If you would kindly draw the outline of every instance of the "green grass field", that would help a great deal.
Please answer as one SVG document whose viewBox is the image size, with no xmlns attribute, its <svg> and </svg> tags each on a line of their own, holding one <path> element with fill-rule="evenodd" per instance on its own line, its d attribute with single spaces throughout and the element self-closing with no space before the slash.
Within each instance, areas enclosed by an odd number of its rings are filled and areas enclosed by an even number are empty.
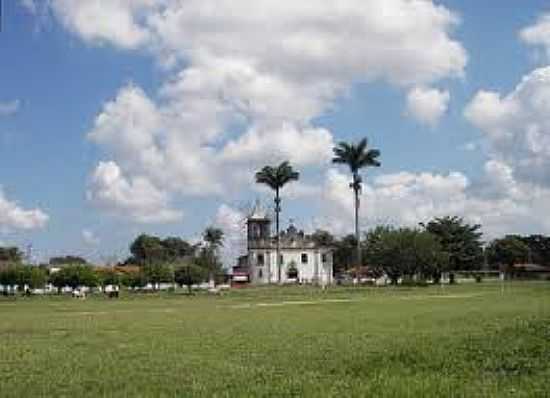
<svg viewBox="0 0 550 398">
<path fill-rule="evenodd" d="M 172 295 L 126 295 L 117 301 L 96 297 L 81 301 L 64 297 L 0 299 L 0 397 L 143 397 L 232 396 L 389 397 L 550 397 L 550 283 L 508 283 L 504 288 L 498 283 L 422 288 L 334 288 L 325 292 L 312 288 L 262 288 L 233 291 L 221 297 Z"/>
</svg>

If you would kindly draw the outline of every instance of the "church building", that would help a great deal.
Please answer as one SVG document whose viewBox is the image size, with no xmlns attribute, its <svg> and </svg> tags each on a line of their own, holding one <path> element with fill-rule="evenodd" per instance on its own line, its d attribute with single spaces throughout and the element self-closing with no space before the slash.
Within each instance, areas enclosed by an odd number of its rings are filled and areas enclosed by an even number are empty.
<svg viewBox="0 0 550 398">
<path fill-rule="evenodd" d="M 306 284 L 315 283 L 324 285 L 333 283 L 333 248 L 317 244 L 311 235 L 307 235 L 302 231 L 298 230 L 291 222 L 288 228 L 280 233 L 279 251 L 281 268 L 279 273 L 276 260 L 277 246 L 276 237 L 271 235 L 271 219 L 257 206 L 247 220 L 247 242 L 248 254 L 241 258 L 239 269 L 241 273 L 245 270 L 249 281 L 253 284 L 284 283 L 302 283 Z"/>
</svg>

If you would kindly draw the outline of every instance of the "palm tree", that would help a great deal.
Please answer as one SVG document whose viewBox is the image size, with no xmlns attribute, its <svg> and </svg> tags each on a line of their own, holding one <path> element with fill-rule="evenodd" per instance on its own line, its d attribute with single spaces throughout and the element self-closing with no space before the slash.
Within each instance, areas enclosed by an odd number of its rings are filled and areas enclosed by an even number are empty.
<svg viewBox="0 0 550 398">
<path fill-rule="evenodd" d="M 357 267 L 361 267 L 361 254 L 360 241 L 359 218 L 360 196 L 362 186 L 362 179 L 359 173 L 362 168 L 371 167 L 378 167 L 382 164 L 376 159 L 380 156 L 380 151 L 376 149 L 368 149 L 368 142 L 367 138 L 363 138 L 358 144 L 344 142 L 340 142 L 337 146 L 333 148 L 334 156 L 332 162 L 336 164 L 344 164 L 349 166 L 353 179 L 349 186 L 354 191 L 355 199 L 355 229 L 357 249 Z"/>
<path fill-rule="evenodd" d="M 203 236 L 203 240 L 208 244 L 206 252 L 208 264 L 210 269 L 210 274 L 209 276 L 211 286 L 214 284 L 214 271 L 216 264 L 216 253 L 219 247 L 223 246 L 224 232 L 220 229 L 212 226 L 205 229 Z"/>
<path fill-rule="evenodd" d="M 275 191 L 275 196 L 276 230 L 276 260 L 279 284 L 281 281 L 280 246 L 279 216 L 281 211 L 280 190 L 288 183 L 299 179 L 299 172 L 294 171 L 292 167 L 288 161 L 284 161 L 279 165 L 274 167 L 270 166 L 266 166 L 256 173 L 255 177 L 257 183 L 266 185 Z"/>
</svg>

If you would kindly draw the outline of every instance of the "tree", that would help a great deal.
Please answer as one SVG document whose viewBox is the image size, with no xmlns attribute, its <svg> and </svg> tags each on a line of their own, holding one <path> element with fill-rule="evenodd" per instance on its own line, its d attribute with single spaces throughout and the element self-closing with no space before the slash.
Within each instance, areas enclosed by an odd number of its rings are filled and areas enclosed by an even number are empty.
<svg viewBox="0 0 550 398">
<path fill-rule="evenodd" d="M 550 237 L 545 236 L 541 235 L 531 235 L 524 237 L 518 237 L 521 241 L 527 245 L 529 249 L 529 257 L 528 262 L 537 264 L 545 266 L 550 266 Z"/>
<path fill-rule="evenodd" d="M 444 217 L 431 220 L 427 225 L 420 224 L 429 232 L 436 236 L 439 240 L 444 251 L 448 253 L 449 259 L 449 266 L 451 270 L 474 270 L 480 268 L 483 263 L 483 249 L 481 239 L 480 225 L 472 225 L 465 223 L 463 219 L 458 217 Z"/>
<path fill-rule="evenodd" d="M 278 278 L 279 283 L 282 283 L 281 273 L 280 252 L 280 222 L 281 204 L 280 191 L 286 184 L 299 179 L 300 173 L 294 170 L 288 161 L 284 161 L 279 166 L 266 166 L 256 173 L 255 177 L 257 183 L 266 185 L 270 188 L 275 191 L 275 196 L 274 200 L 275 204 L 276 222 L 276 258 Z"/>
<path fill-rule="evenodd" d="M 183 286 L 183 285 L 187 286 L 189 294 L 193 293 L 192 292 L 192 285 L 197 284 L 204 282 L 208 275 L 204 268 L 192 263 L 186 263 L 176 268 L 175 273 L 175 281 L 178 285 Z"/>
<path fill-rule="evenodd" d="M 367 138 L 363 138 L 358 144 L 344 142 L 340 142 L 333 150 L 334 154 L 333 163 L 338 164 L 344 164 L 348 166 L 352 174 L 352 181 L 349 186 L 353 189 L 355 201 L 355 227 L 356 245 L 357 267 L 361 267 L 361 253 L 360 234 L 359 219 L 360 197 L 362 186 L 362 178 L 360 174 L 361 169 L 369 167 L 380 167 L 381 163 L 377 159 L 380 155 L 380 151 L 376 149 L 368 149 L 368 142 Z"/>
<path fill-rule="evenodd" d="M 130 246 L 130 251 L 133 255 L 133 259 L 138 265 L 142 265 L 155 262 L 162 262 L 166 260 L 165 249 L 160 238 L 153 236 L 143 234 L 138 236 Z"/>
<path fill-rule="evenodd" d="M 96 271 L 98 278 L 99 283 L 104 287 L 110 285 L 114 286 L 119 285 L 121 281 L 121 277 L 119 273 L 117 273 L 114 269 L 110 268 L 105 268 L 103 269 L 99 269 Z"/>
<path fill-rule="evenodd" d="M 74 290 L 80 286 L 93 287 L 97 286 L 99 282 L 98 277 L 91 266 L 77 264 L 67 266 L 56 272 L 50 275 L 50 282 L 59 290 L 62 288 L 67 286 Z"/>
<path fill-rule="evenodd" d="M 49 260 L 50 265 L 66 265 L 87 264 L 87 261 L 83 258 L 79 256 L 69 255 L 64 256 L 53 257 Z"/>
<path fill-rule="evenodd" d="M 165 259 L 172 262 L 175 261 L 179 261 L 194 254 L 196 250 L 196 246 L 190 244 L 182 239 L 178 237 L 167 237 L 160 242 L 164 248 L 164 255 Z"/>
<path fill-rule="evenodd" d="M 203 240 L 207 245 L 202 251 L 202 257 L 203 263 L 209 271 L 209 278 L 212 285 L 214 282 L 214 276 L 217 269 L 221 268 L 221 262 L 219 261 L 218 254 L 219 248 L 223 246 L 224 233 L 221 229 L 214 227 L 210 226 L 204 231 L 203 236 Z"/>
<path fill-rule="evenodd" d="M 355 235 L 351 234 L 345 236 L 340 239 L 336 240 L 335 245 L 335 250 L 333 256 L 334 268 L 336 272 L 340 272 L 348 269 L 353 265 L 353 261 L 355 256 L 357 244 L 357 240 Z"/>
<path fill-rule="evenodd" d="M 0 263 L 10 263 L 12 264 L 21 263 L 23 258 L 23 253 L 16 247 L 0 247 Z"/>
<path fill-rule="evenodd" d="M 0 267 L 0 285 L 4 286 L 4 292 L 8 287 L 12 287 L 18 285 L 20 280 L 19 275 L 19 265 L 12 264 L 10 265 Z"/>
<path fill-rule="evenodd" d="M 318 229 L 311 236 L 314 242 L 319 246 L 330 247 L 335 245 L 336 241 L 335 237 L 329 232 L 325 230 Z"/>
<path fill-rule="evenodd" d="M 142 271 L 146 281 L 152 284 L 154 291 L 156 288 L 160 283 L 169 283 L 173 281 L 173 270 L 171 266 L 164 264 L 148 264 L 142 267 Z"/>
<path fill-rule="evenodd" d="M 17 283 L 20 288 L 27 285 L 29 289 L 39 289 L 44 287 L 47 281 L 47 277 L 46 273 L 43 269 L 32 266 L 27 265 L 23 266 L 18 266 L 17 269 L 18 278 Z"/>
<path fill-rule="evenodd" d="M 503 238 L 492 241 L 486 250 L 487 259 L 491 267 L 497 269 L 504 267 L 509 270 L 515 264 L 527 262 L 529 255 L 529 248 L 519 237 L 510 235 Z"/>
<path fill-rule="evenodd" d="M 144 274 L 140 268 L 131 270 L 131 272 L 126 272 L 122 274 L 120 279 L 123 286 L 129 287 L 134 289 L 143 287 L 147 285 L 147 280 Z"/>
<path fill-rule="evenodd" d="M 191 256 L 195 253 L 196 247 L 178 237 L 168 237 L 164 239 L 154 236 L 143 234 L 137 237 L 130 245 L 130 251 L 132 255 L 125 263 L 132 264 L 143 265 L 153 263 L 161 263 L 178 261 L 186 257 Z"/>
<path fill-rule="evenodd" d="M 422 280 L 430 278 L 437 279 L 439 274 L 447 267 L 448 258 L 437 238 L 429 232 L 407 228 L 400 228 L 396 229 L 388 226 L 379 226 L 367 234 L 367 245 L 366 256 L 371 267 L 378 268 L 390 278 L 392 284 L 396 284 L 400 278 L 405 277 L 411 279 L 416 277 Z"/>
</svg>

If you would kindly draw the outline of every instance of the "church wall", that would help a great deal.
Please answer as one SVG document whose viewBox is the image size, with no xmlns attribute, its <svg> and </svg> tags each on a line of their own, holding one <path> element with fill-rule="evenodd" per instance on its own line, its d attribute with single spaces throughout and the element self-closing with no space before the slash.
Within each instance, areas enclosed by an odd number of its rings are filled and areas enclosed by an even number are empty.
<svg viewBox="0 0 550 398">
<path fill-rule="evenodd" d="M 332 274 L 333 262 L 331 250 L 326 249 L 281 249 L 280 253 L 283 257 L 281 269 L 282 283 L 315 283 L 318 276 L 318 282 L 324 284 L 328 284 L 332 283 Z M 274 283 L 278 283 L 278 275 L 276 263 L 276 250 L 255 249 L 250 251 L 250 268 L 252 276 L 252 283 L 259 284 Z M 293 262 L 294 262 L 298 271 L 298 279 L 289 279 L 288 272 Z M 263 266 L 258 265 L 259 256 L 263 256 L 264 262 Z M 302 263 L 302 255 L 307 254 L 307 263 Z M 326 256 L 326 260 L 323 264 L 322 258 L 323 252 Z M 271 279 L 268 277 L 271 269 Z"/>
</svg>

